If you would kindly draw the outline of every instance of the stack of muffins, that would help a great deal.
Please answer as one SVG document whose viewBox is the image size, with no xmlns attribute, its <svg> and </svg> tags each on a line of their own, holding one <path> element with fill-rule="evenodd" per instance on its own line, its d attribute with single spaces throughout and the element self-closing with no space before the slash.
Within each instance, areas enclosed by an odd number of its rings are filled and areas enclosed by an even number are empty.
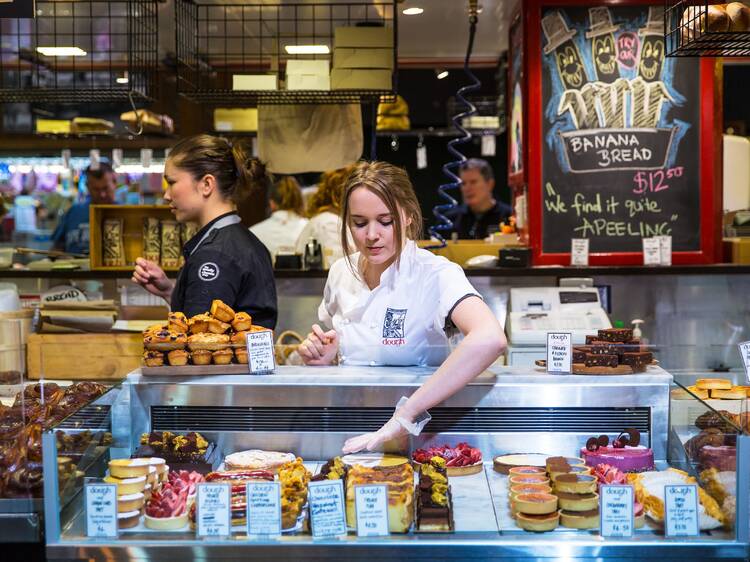
<svg viewBox="0 0 750 562">
<path fill-rule="evenodd" d="M 235 312 L 227 305 L 219 300 L 214 300 L 209 313 L 200 314 L 188 319 L 182 312 L 173 312 L 169 314 L 167 325 L 152 326 L 144 332 L 144 364 L 149 367 L 156 367 L 168 364 L 174 366 L 215 364 L 220 365 L 230 364 L 233 360 L 238 363 L 247 364 L 246 337 L 247 332 L 266 330 L 264 327 L 252 325 L 252 318 L 245 312 Z"/>
</svg>

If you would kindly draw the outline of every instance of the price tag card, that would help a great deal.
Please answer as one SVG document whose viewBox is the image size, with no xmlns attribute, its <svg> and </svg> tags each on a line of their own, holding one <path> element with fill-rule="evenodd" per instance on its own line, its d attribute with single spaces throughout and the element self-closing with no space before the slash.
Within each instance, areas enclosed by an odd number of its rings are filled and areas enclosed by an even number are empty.
<svg viewBox="0 0 750 562">
<path fill-rule="evenodd" d="M 100 163 L 101 159 L 100 154 L 100 150 L 96 149 L 91 149 L 89 152 L 90 164 L 90 168 L 92 171 L 96 171 L 100 169 Z"/>
<path fill-rule="evenodd" d="M 123 163 L 123 149 L 119 148 L 112 148 L 112 164 L 113 168 L 121 167 Z"/>
<path fill-rule="evenodd" d="M 572 370 L 572 337 L 571 333 L 563 333 L 549 332 L 547 335 L 547 372 L 553 372 L 570 373 Z"/>
<path fill-rule="evenodd" d="M 571 266 L 589 266 L 589 239 L 571 239 Z"/>
<path fill-rule="evenodd" d="M 665 490 L 665 533 L 667 537 L 688 536 L 699 536 L 698 506 L 697 485 L 666 485 Z"/>
<path fill-rule="evenodd" d="M 345 505 L 343 485 L 341 480 L 330 481 L 310 482 L 308 491 L 313 538 L 321 538 L 341 536 L 345 536 L 347 532 L 345 513 Z"/>
<path fill-rule="evenodd" d="M 147 148 L 142 148 L 140 152 L 140 158 L 142 167 L 146 168 L 150 168 L 152 164 L 153 154 L 153 149 Z"/>
<path fill-rule="evenodd" d="M 62 166 L 65 168 L 70 168 L 71 150 L 69 149 L 62 149 L 61 154 Z"/>
<path fill-rule="evenodd" d="M 425 146 L 418 146 L 416 151 L 416 155 L 417 169 L 427 169 L 427 152 Z"/>
<path fill-rule="evenodd" d="M 661 245 L 658 238 L 643 238 L 642 241 L 643 247 L 644 265 L 661 265 Z"/>
<path fill-rule="evenodd" d="M 247 535 L 254 536 L 272 537 L 280 535 L 282 529 L 280 487 L 280 482 L 248 482 L 246 486 L 247 508 Z"/>
<path fill-rule="evenodd" d="M 481 156 L 496 156 L 496 140 L 494 135 L 483 135 L 481 138 Z"/>
<path fill-rule="evenodd" d="M 600 489 L 600 535 L 604 537 L 632 537 L 634 530 L 634 506 L 633 487 L 626 485 L 602 485 Z"/>
<path fill-rule="evenodd" d="M 261 374 L 272 373 L 275 368 L 275 361 L 273 335 L 273 331 L 269 330 L 264 330 L 255 332 L 249 332 L 246 337 L 246 342 L 248 358 L 248 366 L 251 374 Z"/>
<path fill-rule="evenodd" d="M 204 538 L 228 537 L 231 532 L 231 488 L 229 484 L 197 484 L 197 505 L 196 516 L 198 536 Z"/>
<path fill-rule="evenodd" d="M 86 535 L 91 538 L 117 538 L 118 534 L 117 503 L 117 484 L 85 484 Z"/>
<path fill-rule="evenodd" d="M 388 494 L 386 485 L 361 485 L 355 487 L 355 505 L 357 525 L 357 535 L 361 537 L 388 536 L 389 532 L 388 505 Z"/>
<path fill-rule="evenodd" d="M 750 384 L 750 341 L 746 341 L 738 344 L 738 346 L 744 366 L 746 375 L 746 379 Z"/>
<path fill-rule="evenodd" d="M 657 239 L 659 240 L 660 248 L 660 265 L 665 266 L 672 266 L 672 237 L 667 235 L 663 236 L 658 236 Z"/>
</svg>

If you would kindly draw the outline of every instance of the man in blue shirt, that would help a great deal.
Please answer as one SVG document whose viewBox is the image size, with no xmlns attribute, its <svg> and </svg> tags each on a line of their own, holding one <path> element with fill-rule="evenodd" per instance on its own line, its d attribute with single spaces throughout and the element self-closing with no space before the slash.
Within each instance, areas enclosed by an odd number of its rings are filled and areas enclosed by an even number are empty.
<svg viewBox="0 0 750 562">
<path fill-rule="evenodd" d="M 90 166 L 85 172 L 89 196 L 86 201 L 72 205 L 71 207 L 61 219 L 52 237 L 55 249 L 78 254 L 89 254 L 89 204 L 111 204 L 115 203 L 116 175 L 111 165 L 105 162 L 100 162 L 98 170 L 92 170 Z"/>
<path fill-rule="evenodd" d="M 460 167 L 460 175 L 462 182 L 461 189 L 463 204 L 456 207 L 446 214 L 454 223 L 453 231 L 457 233 L 459 239 L 481 239 L 498 230 L 499 224 L 507 220 L 512 214 L 513 210 L 509 205 L 494 198 L 493 194 L 495 183 L 493 170 L 487 161 L 477 158 L 471 158 Z"/>
</svg>

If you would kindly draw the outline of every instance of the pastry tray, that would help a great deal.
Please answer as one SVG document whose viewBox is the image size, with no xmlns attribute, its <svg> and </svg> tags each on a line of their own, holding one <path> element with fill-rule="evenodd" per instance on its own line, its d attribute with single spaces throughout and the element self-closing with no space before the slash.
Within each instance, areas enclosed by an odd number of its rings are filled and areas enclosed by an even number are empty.
<svg viewBox="0 0 750 562">
<path fill-rule="evenodd" d="M 251 375 L 248 364 L 238 364 L 234 363 L 225 365 L 189 365 L 181 366 L 141 367 L 141 374 L 144 376 L 198 376 L 221 375 Z"/>
<path fill-rule="evenodd" d="M 643 371 L 634 372 L 630 366 L 626 365 L 619 365 L 616 367 L 587 367 L 582 363 L 572 363 L 572 374 L 579 375 L 594 375 L 598 376 L 607 375 L 617 376 L 642 373 L 646 371 L 648 367 Z M 546 360 L 536 360 L 534 365 L 546 369 Z M 658 366 L 658 361 L 654 360 L 650 365 Z"/>
</svg>

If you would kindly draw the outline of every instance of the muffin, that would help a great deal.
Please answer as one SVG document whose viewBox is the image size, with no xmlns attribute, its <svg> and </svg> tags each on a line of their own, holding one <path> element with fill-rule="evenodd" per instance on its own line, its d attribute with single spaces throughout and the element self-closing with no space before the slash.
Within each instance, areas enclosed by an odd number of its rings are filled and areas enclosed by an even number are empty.
<svg viewBox="0 0 750 562">
<path fill-rule="evenodd" d="M 162 353 L 158 351 L 150 350 L 146 350 L 143 355 L 144 364 L 148 367 L 158 367 L 164 365 L 164 357 Z"/>
<path fill-rule="evenodd" d="M 185 345 L 187 342 L 187 336 L 183 333 L 178 333 L 166 330 L 148 333 L 144 337 L 144 347 L 148 350 L 169 351 L 177 349 L 184 349 Z"/>
<path fill-rule="evenodd" d="M 252 325 L 252 319 L 250 315 L 244 312 L 239 312 L 235 314 L 235 315 L 233 320 L 231 324 L 233 329 L 237 332 L 245 331 L 250 329 Z"/>
<path fill-rule="evenodd" d="M 214 318 L 223 322 L 230 323 L 234 320 L 235 314 L 234 310 L 220 300 L 217 299 L 212 301 L 210 312 L 210 315 Z"/>
<path fill-rule="evenodd" d="M 189 353 L 184 350 L 172 350 L 167 355 L 168 361 L 171 366 L 182 366 L 187 365 L 189 357 Z"/>
<path fill-rule="evenodd" d="M 225 334 L 230 327 L 230 324 L 226 323 L 214 318 L 208 321 L 208 332 L 215 334 Z"/>
<path fill-rule="evenodd" d="M 225 365 L 230 364 L 234 355 L 231 349 L 223 349 L 221 350 L 214 351 L 212 355 L 214 364 L 219 365 Z"/>
<path fill-rule="evenodd" d="M 191 358 L 194 365 L 207 365 L 211 363 L 212 356 L 212 352 L 207 350 L 202 349 L 191 352 Z"/>
<path fill-rule="evenodd" d="M 230 337 L 225 334 L 203 333 L 195 334 L 188 337 L 187 342 L 191 351 L 202 350 L 206 350 L 215 351 L 229 347 Z"/>
<path fill-rule="evenodd" d="M 177 333 L 188 333 L 188 321 L 185 315 L 181 312 L 173 312 L 168 314 L 168 330 Z"/>
<path fill-rule="evenodd" d="M 236 359 L 238 363 L 243 364 L 248 364 L 248 356 L 246 348 L 242 347 L 243 348 L 239 347 L 234 349 L 234 354 Z"/>
<path fill-rule="evenodd" d="M 200 314 L 192 317 L 188 322 L 189 326 L 189 330 L 191 334 L 196 334 L 203 333 L 208 331 L 208 321 L 212 319 L 209 315 L 205 314 Z"/>
</svg>

